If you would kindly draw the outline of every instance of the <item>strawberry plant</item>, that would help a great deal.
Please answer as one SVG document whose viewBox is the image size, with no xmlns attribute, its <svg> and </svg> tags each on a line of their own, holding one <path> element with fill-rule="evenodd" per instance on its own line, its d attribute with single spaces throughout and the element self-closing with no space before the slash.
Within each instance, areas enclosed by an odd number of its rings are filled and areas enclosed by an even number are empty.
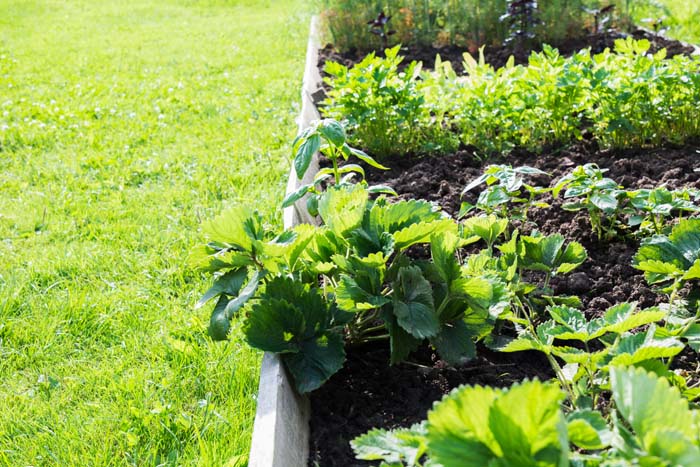
<svg viewBox="0 0 700 467">
<path fill-rule="evenodd" d="M 609 403 L 605 410 L 594 408 L 571 410 L 561 405 L 564 395 L 556 385 L 535 380 L 519 383 L 506 390 L 479 386 L 464 386 L 453 391 L 434 406 L 424 422 L 407 429 L 387 430 L 374 429 L 351 442 L 357 458 L 367 460 L 382 460 L 381 466 L 410 467 L 442 466 L 447 467 L 489 466 L 498 467 L 563 466 L 610 467 L 634 465 L 691 467 L 700 463 L 700 440 L 697 423 L 698 414 L 666 379 L 641 368 L 615 366 L 610 368 Z"/>
<path fill-rule="evenodd" d="M 482 175 L 473 180 L 463 189 L 462 195 L 483 184 L 487 185 L 486 189 L 481 192 L 475 206 L 463 201 L 460 208 L 459 217 L 463 217 L 474 209 L 480 210 L 489 215 L 497 212 L 503 219 L 526 221 L 528 210 L 533 207 L 549 207 L 546 203 L 537 201 L 536 197 L 550 191 L 549 189 L 526 184 L 523 175 L 547 175 L 546 173 L 533 167 L 525 166 L 513 168 L 508 165 L 489 165 Z"/>
<path fill-rule="evenodd" d="M 644 272 L 646 280 L 651 284 L 661 286 L 663 290 L 670 293 L 670 301 L 672 305 L 680 289 L 688 282 L 700 279 L 700 219 L 685 219 L 673 228 L 669 236 L 661 235 L 656 235 L 643 241 L 634 259 L 633 266 Z"/>
<path fill-rule="evenodd" d="M 425 201 L 398 201 L 390 204 L 383 196 L 371 200 L 369 196 L 381 190 L 340 177 L 346 172 L 362 175 L 360 166 L 337 166 L 337 158 L 353 155 L 378 166 L 368 155 L 347 146 L 341 126 L 330 120 L 315 123 L 293 143 L 297 175 L 302 177 L 315 150 L 326 151 L 334 166 L 316 177 L 314 183 L 290 195 L 284 203 L 290 204 L 308 192 L 314 195 L 323 226 L 300 225 L 284 232 L 274 232 L 265 225 L 257 211 L 244 207 L 235 207 L 203 226 L 210 241 L 193 251 L 192 262 L 199 270 L 214 274 L 214 283 L 197 305 L 216 299 L 210 322 L 210 335 L 217 340 L 226 338 L 233 320 L 241 320 L 243 332 L 249 344 L 262 350 L 280 354 L 293 377 L 298 390 L 303 393 L 316 389 L 343 365 L 345 346 L 383 340 L 390 344 L 392 364 L 401 361 L 427 339 L 445 361 L 455 364 L 475 356 L 475 340 L 486 336 L 508 298 L 502 280 L 492 275 L 464 271 L 457 249 L 477 239 L 463 237 L 458 224 Z M 414 259 L 405 252 L 415 244 L 429 245 L 431 261 Z M 323 176 L 332 177 L 334 182 L 324 190 L 316 186 Z"/>
<path fill-rule="evenodd" d="M 683 350 L 684 344 L 675 336 L 666 336 L 653 325 L 665 319 L 669 312 L 656 308 L 637 310 L 635 303 L 622 303 L 609 308 L 601 317 L 587 320 L 582 312 L 569 306 L 561 305 L 548 307 L 546 311 L 550 318 L 536 326 L 531 316 L 518 326 L 518 337 L 514 339 L 499 337 L 493 347 L 504 352 L 514 352 L 526 350 L 538 350 L 547 357 L 561 384 L 566 390 L 572 404 L 596 405 L 604 386 L 605 376 L 613 365 L 638 365 L 653 360 L 670 359 Z M 647 325 L 651 325 L 645 333 L 633 333 L 635 329 Z M 562 368 L 557 358 L 567 364 L 567 372 Z"/>
<path fill-rule="evenodd" d="M 642 189 L 629 192 L 630 205 L 640 212 L 629 217 L 628 226 L 639 226 L 640 232 L 650 232 L 654 234 L 663 234 L 667 230 L 665 220 L 675 212 L 681 213 L 679 217 L 685 212 L 691 213 L 700 211 L 700 207 L 694 202 L 698 195 L 694 190 L 669 190 L 663 186 L 652 189 Z"/>
<path fill-rule="evenodd" d="M 561 178 L 552 190 L 553 196 L 557 197 L 562 190 L 566 189 L 563 195 L 564 199 L 579 198 L 579 201 L 571 201 L 563 204 L 561 208 L 571 211 L 577 211 L 584 210 L 588 212 L 591 225 L 599 240 L 613 238 L 617 233 L 617 227 L 621 224 L 620 217 L 624 213 L 625 201 L 628 195 L 618 184 L 611 179 L 603 176 L 607 169 L 601 169 L 595 164 L 587 164 L 575 168 L 571 173 Z"/>
</svg>

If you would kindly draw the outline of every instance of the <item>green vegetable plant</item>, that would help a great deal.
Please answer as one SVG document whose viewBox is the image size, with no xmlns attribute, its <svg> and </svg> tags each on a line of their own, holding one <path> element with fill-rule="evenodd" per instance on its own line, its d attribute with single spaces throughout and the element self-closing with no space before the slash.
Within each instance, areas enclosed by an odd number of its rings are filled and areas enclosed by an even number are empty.
<svg viewBox="0 0 700 467">
<path fill-rule="evenodd" d="M 670 294 L 669 301 L 672 306 L 681 289 L 685 284 L 700 279 L 700 219 L 687 219 L 674 226 L 669 236 L 655 235 L 643 241 L 633 261 L 633 266 L 644 272 L 647 282 L 652 285 L 660 286 L 663 291 Z"/>
<path fill-rule="evenodd" d="M 613 238 L 618 234 L 617 229 L 622 223 L 621 218 L 625 211 L 628 194 L 621 186 L 611 179 L 603 176 L 607 169 L 601 169 L 595 164 L 590 163 L 574 168 L 571 173 L 563 177 L 557 182 L 552 191 L 555 198 L 565 189 L 563 197 L 566 200 L 574 198 L 578 200 L 566 202 L 562 205 L 563 210 L 578 211 L 583 210 L 587 211 L 591 225 L 599 240 Z"/>
<path fill-rule="evenodd" d="M 666 219 L 675 212 L 679 213 L 681 218 L 684 212 L 693 213 L 700 211 L 700 207 L 695 202 L 698 196 L 695 190 L 688 189 L 674 190 L 669 190 L 665 187 L 661 186 L 651 189 L 642 189 L 629 192 L 630 205 L 640 212 L 629 217 L 628 226 L 638 226 L 640 232 L 656 234 L 665 234 L 667 230 Z"/>
<path fill-rule="evenodd" d="M 292 144 L 294 156 L 293 163 L 295 171 L 300 179 L 306 173 L 314 155 L 318 152 L 323 155 L 331 162 L 332 166 L 328 168 L 323 168 L 318 171 L 311 183 L 302 185 L 286 196 L 282 203 L 283 208 L 289 207 L 302 198 L 307 195 L 306 207 L 311 215 L 318 215 L 318 203 L 322 190 L 322 185 L 329 180 L 337 186 L 352 183 L 354 178 L 359 177 L 359 182 L 366 185 L 364 178 L 365 172 L 361 165 L 352 163 L 339 166 L 340 159 L 348 161 L 350 157 L 356 158 L 373 167 L 383 170 L 389 170 L 377 162 L 370 156 L 362 151 L 348 145 L 346 133 L 343 125 L 333 119 L 322 119 L 314 122 L 297 136 Z M 369 193 L 377 193 L 396 194 L 392 188 L 381 185 L 377 185 L 368 188 Z"/>
<path fill-rule="evenodd" d="M 459 248 L 478 239 L 463 236 L 457 223 L 425 201 L 399 201 L 391 203 L 383 196 L 370 200 L 375 190 L 362 181 L 356 183 L 340 178 L 343 168 L 334 164 L 325 174 L 336 181 L 324 190 L 310 186 L 287 199 L 288 204 L 309 192 L 316 196 L 322 226 L 300 225 L 290 230 L 275 232 L 267 227 L 258 213 L 247 207 L 236 206 L 203 226 L 209 241 L 195 249 L 191 260 L 197 268 L 214 275 L 214 283 L 197 305 L 216 299 L 210 323 L 210 335 L 216 339 L 225 339 L 233 322 L 239 323 L 248 343 L 259 349 L 280 354 L 293 377 L 298 390 L 303 393 L 316 389 L 343 365 L 344 347 L 385 340 L 390 346 L 392 364 L 402 361 L 424 341 L 428 341 L 445 361 L 456 364 L 475 356 L 475 341 L 489 333 L 499 313 L 507 304 L 506 287 L 499 278 L 489 274 L 463 271 Z M 308 167 L 308 156 L 320 148 L 337 158 L 347 154 L 367 159 L 344 143 L 342 127 L 331 121 L 321 121 L 295 141 L 295 167 L 300 177 Z M 414 259 L 405 252 L 417 243 L 430 247 L 430 259 Z"/>
<path fill-rule="evenodd" d="M 527 166 L 514 167 L 507 165 L 488 165 L 483 174 L 472 181 L 464 188 L 462 195 L 483 184 L 487 186 L 480 194 L 475 206 L 464 201 L 460 208 L 459 217 L 463 217 L 468 213 L 475 209 L 482 211 L 488 215 L 497 214 L 505 219 L 527 221 L 528 210 L 534 207 L 542 208 L 549 207 L 547 203 L 537 200 L 537 197 L 550 191 L 550 189 L 526 184 L 523 176 L 532 175 L 547 175 L 546 172 Z"/>
<path fill-rule="evenodd" d="M 611 307 L 600 317 L 588 320 L 580 310 L 566 305 L 548 306 L 546 312 L 550 318 L 536 325 L 531 319 L 518 327 L 518 337 L 514 339 L 501 337 L 492 345 L 502 352 L 514 352 L 526 350 L 535 350 L 543 353 L 547 358 L 573 406 L 594 407 L 600 402 L 599 397 L 606 387 L 607 375 L 611 366 L 622 365 L 642 365 L 654 360 L 654 365 L 659 365 L 667 371 L 670 360 L 664 363 L 661 359 L 670 359 L 683 350 L 684 345 L 678 338 L 659 331 L 656 325 L 668 317 L 668 311 L 657 308 L 638 310 L 636 304 L 624 302 Z M 648 326 L 647 332 L 634 332 L 638 327 Z M 563 368 L 559 361 L 566 363 Z"/>
<path fill-rule="evenodd" d="M 351 444 L 358 459 L 378 461 L 385 467 L 424 467 L 431 466 L 454 467 L 529 467 L 533 466 L 550 467 L 578 466 L 589 467 L 615 467 L 631 465 L 692 467 L 700 462 L 698 413 L 665 378 L 641 368 L 614 366 L 610 368 L 609 402 L 605 408 L 571 409 L 562 404 L 564 395 L 556 384 L 534 380 L 518 383 L 505 390 L 479 386 L 465 386 L 455 389 L 434 406 L 424 422 L 407 429 L 387 430 L 375 429 L 353 440 Z"/>
<path fill-rule="evenodd" d="M 544 45 L 543 52 L 530 54 L 527 66 L 515 65 L 513 59 L 497 70 L 486 63 L 481 51 L 476 59 L 467 53 L 463 59 L 466 77 L 447 72 L 441 64 L 432 72 L 424 71 L 418 80 L 415 66 L 403 75 L 395 68 L 375 57 L 349 70 L 339 65 L 329 65 L 331 92 L 324 111 L 328 116 L 371 125 L 367 135 L 357 134 L 359 145 L 380 157 L 387 148 L 395 154 L 424 153 L 442 154 L 457 146 L 457 141 L 472 147 L 482 156 L 507 153 L 517 147 L 537 152 L 547 147 L 561 147 L 583 138 L 584 131 L 602 148 L 628 148 L 658 146 L 666 142 L 681 143 L 691 141 L 700 136 L 700 60 L 680 55 L 668 60 L 664 51 L 649 55 L 650 42 L 629 39 L 616 41 L 615 50 L 594 55 L 587 49 L 568 57 L 562 57 L 554 48 Z M 540 8 L 540 18 L 562 25 L 567 19 L 556 16 L 546 19 L 546 9 Z M 400 129 L 403 133 L 390 143 L 384 129 Z M 373 149 L 363 144 L 377 144 Z"/>
<path fill-rule="evenodd" d="M 449 153 L 457 147 L 457 137 L 444 128 L 441 121 L 436 122 L 425 101 L 418 79 L 421 68 L 421 63 L 413 62 L 402 71 L 398 70 L 403 58 L 398 56 L 400 46 L 385 50 L 385 57 L 379 57 L 372 53 L 351 69 L 336 62 L 328 62 L 324 70 L 331 76 L 324 79 L 331 89 L 322 109 L 324 116 L 346 121 L 351 142 L 378 158 L 411 153 Z"/>
</svg>

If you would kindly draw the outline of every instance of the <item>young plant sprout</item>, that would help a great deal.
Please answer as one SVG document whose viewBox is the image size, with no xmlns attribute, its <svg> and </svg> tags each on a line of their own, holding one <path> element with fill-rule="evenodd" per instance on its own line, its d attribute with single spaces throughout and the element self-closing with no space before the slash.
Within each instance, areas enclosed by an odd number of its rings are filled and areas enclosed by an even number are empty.
<svg viewBox="0 0 700 467">
<path fill-rule="evenodd" d="M 496 214 L 504 219 L 526 221 L 529 209 L 534 207 L 543 208 L 550 207 L 547 203 L 536 200 L 537 197 L 550 191 L 550 189 L 527 184 L 524 177 L 530 175 L 547 175 L 546 172 L 527 166 L 513 167 L 509 165 L 489 165 L 482 175 L 470 182 L 463 190 L 462 195 L 485 183 L 487 188 L 481 192 L 475 205 L 466 202 L 462 203 L 458 216 L 463 217 L 475 209 L 485 212 L 487 215 Z"/>
<path fill-rule="evenodd" d="M 625 198 L 629 195 L 615 181 L 602 175 L 608 170 L 599 168 L 596 164 L 589 163 L 575 168 L 571 173 L 560 179 L 553 189 L 552 193 L 555 199 L 564 188 L 564 199 L 578 198 L 578 200 L 566 202 L 561 207 L 566 210 L 575 211 L 584 210 L 588 212 L 591 225 L 599 240 L 615 238 L 617 231 L 617 227 L 620 222 L 620 216 L 624 213 L 622 209 L 625 205 Z"/>
<path fill-rule="evenodd" d="M 396 30 L 390 30 L 388 24 L 392 17 L 393 16 L 386 16 L 383 10 L 379 12 L 379 13 L 375 19 L 370 20 L 367 24 L 370 25 L 370 32 L 376 35 L 380 38 L 382 42 L 382 46 L 383 50 L 389 47 L 388 42 L 389 36 L 396 34 Z"/>
</svg>

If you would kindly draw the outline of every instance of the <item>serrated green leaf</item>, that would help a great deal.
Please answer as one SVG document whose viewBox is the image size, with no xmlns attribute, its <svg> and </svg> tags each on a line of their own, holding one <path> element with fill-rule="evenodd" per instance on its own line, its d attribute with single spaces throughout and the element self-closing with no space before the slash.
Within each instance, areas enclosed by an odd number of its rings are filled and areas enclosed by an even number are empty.
<svg viewBox="0 0 700 467">
<path fill-rule="evenodd" d="M 345 360 L 345 353 L 342 336 L 329 332 L 301 342 L 296 353 L 288 354 L 283 354 L 282 358 L 293 377 L 297 391 L 302 394 L 310 392 L 318 388 L 342 367 Z"/>
<path fill-rule="evenodd" d="M 528 381 L 514 386 L 507 391 L 488 388 L 467 386 L 454 391 L 435 406 L 428 416 L 428 442 L 431 458 L 444 467 L 527 466 L 566 466 L 568 446 L 565 427 L 559 404 L 564 396 L 556 384 Z"/>
<path fill-rule="evenodd" d="M 428 415 L 428 440 L 429 452 L 434 459 L 445 467 L 482 467 L 489 466 L 491 461 L 502 456 L 502 451 L 494 436 L 489 428 L 489 417 L 490 411 L 496 399 L 501 395 L 502 391 L 492 388 L 477 386 L 467 386 L 453 391 L 440 402 L 435 405 Z"/>
<path fill-rule="evenodd" d="M 209 239 L 215 242 L 219 242 L 231 245 L 243 251 L 250 251 L 252 244 L 252 240 L 248 233 L 249 229 L 246 228 L 246 224 L 263 222 L 260 216 L 256 211 L 244 206 L 235 206 L 225 211 L 211 220 L 203 223 L 202 229 Z"/>
<path fill-rule="evenodd" d="M 440 331 L 440 325 L 435 311 L 431 285 L 422 275 L 420 268 L 416 266 L 402 267 L 398 273 L 397 281 L 393 285 L 393 311 L 399 325 L 409 333 L 419 339 L 435 336 Z"/>
<path fill-rule="evenodd" d="M 453 323 L 449 323 L 442 326 L 439 333 L 434 337 L 430 339 L 431 344 L 435 347 L 440 357 L 448 363 L 452 365 L 456 365 L 464 363 L 468 360 L 473 359 L 476 355 L 476 348 L 474 340 L 474 334 L 468 326 L 463 321 L 459 320 Z"/>
<path fill-rule="evenodd" d="M 667 312 L 657 309 L 644 310 L 636 312 L 636 302 L 629 303 L 625 302 L 608 309 L 603 318 L 605 324 L 604 328 L 605 332 L 610 332 L 622 334 L 633 329 L 665 319 Z"/>
<path fill-rule="evenodd" d="M 303 314 L 298 308 L 285 300 L 271 298 L 253 305 L 243 330 L 247 341 L 252 347 L 265 351 L 276 353 L 291 352 L 299 352 L 300 339 L 303 334 L 306 326 Z"/>
<path fill-rule="evenodd" d="M 455 254 L 460 241 L 459 237 L 454 233 L 448 231 L 441 235 L 434 235 L 431 239 L 431 256 L 441 278 L 449 287 L 451 283 L 460 277 L 460 266 Z"/>
<path fill-rule="evenodd" d="M 547 353 L 549 353 L 549 347 L 541 343 L 531 335 L 527 333 L 523 333 L 518 337 L 513 339 L 504 337 L 495 342 L 491 347 L 491 348 L 500 352 L 518 352 L 522 351 L 535 350 Z"/>
<path fill-rule="evenodd" d="M 415 466 L 424 454 L 427 448 L 426 433 L 424 424 L 413 425 L 410 429 L 384 430 L 374 429 L 351 441 L 351 445 L 358 459 L 367 460 L 382 460 L 389 463 L 397 463 L 402 466 L 411 467 Z"/>
<path fill-rule="evenodd" d="M 681 432 L 672 429 L 655 431 L 645 437 L 645 443 L 647 452 L 659 462 L 659 465 L 666 466 L 671 465 L 675 467 L 694 467 L 700 465 L 700 448 L 690 439 Z"/>
<path fill-rule="evenodd" d="M 700 259 L 697 259 L 693 264 L 685 273 L 683 276 L 683 280 L 687 280 L 700 279 Z"/>
<path fill-rule="evenodd" d="M 679 222 L 673 229 L 669 239 L 674 243 L 685 260 L 688 267 L 700 258 L 700 219 L 686 219 Z"/>
<path fill-rule="evenodd" d="M 684 400 L 676 388 L 671 387 L 667 381 L 641 369 L 616 367 L 611 367 L 610 372 L 610 380 L 612 391 L 612 396 L 617 410 L 640 438 L 644 439 L 648 434 L 662 430 L 673 430 L 691 439 L 695 439 L 696 435 L 695 417 L 688 408 L 688 402 Z"/>
<path fill-rule="evenodd" d="M 609 363 L 610 366 L 631 365 L 651 359 L 666 358 L 673 357 L 682 351 L 684 346 L 678 339 L 673 337 L 665 338 L 658 338 L 654 336 L 654 328 L 652 327 L 645 333 L 633 334 L 621 338 L 618 345 L 611 351 L 612 359 Z"/>
<path fill-rule="evenodd" d="M 587 258 L 587 253 L 584 247 L 579 242 L 570 242 L 567 246 L 562 255 L 557 260 L 558 264 L 557 273 L 565 274 L 572 271 L 584 262 Z"/>
<path fill-rule="evenodd" d="M 342 236 L 346 235 L 350 231 L 360 226 L 363 218 L 368 199 L 368 192 L 360 185 L 345 185 L 343 186 L 329 188 L 321 197 L 319 201 L 319 212 L 326 226 L 337 235 Z"/>
<path fill-rule="evenodd" d="M 700 324 L 694 324 L 689 326 L 687 330 L 681 337 L 686 338 L 687 345 L 697 352 L 700 352 Z"/>
<path fill-rule="evenodd" d="M 567 420 L 567 430 L 571 443 L 582 449 L 589 450 L 597 450 L 607 448 L 611 443 L 613 434 L 605 420 L 599 412 L 587 408 L 582 410 L 578 410 L 568 415 Z"/>
<path fill-rule="evenodd" d="M 392 235 L 395 242 L 395 248 L 400 251 L 405 249 L 415 244 L 428 242 L 430 238 L 435 232 L 445 228 L 449 229 L 450 225 L 453 221 L 446 219 L 443 220 L 415 223 L 393 233 Z"/>
<path fill-rule="evenodd" d="M 508 219 L 500 219 L 495 216 L 489 216 L 487 217 L 472 217 L 464 221 L 462 225 L 463 225 L 465 236 L 469 236 L 472 235 L 477 236 L 483 240 L 489 245 L 493 245 L 500 235 L 504 233 L 508 225 Z"/>
<path fill-rule="evenodd" d="M 567 464 L 568 446 L 565 423 L 559 405 L 565 396 L 557 384 L 540 382 L 535 380 L 513 386 L 504 394 L 495 401 L 489 416 L 489 426 L 500 446 L 503 452 L 504 465 L 531 465 L 533 460 L 539 465 L 561 466 Z"/>
<path fill-rule="evenodd" d="M 340 309 L 351 312 L 355 312 L 377 308 L 392 301 L 388 298 L 380 295 L 375 295 L 361 287 L 354 278 L 343 274 L 336 290 L 336 301 Z"/>
<path fill-rule="evenodd" d="M 389 332 L 390 340 L 390 349 L 391 353 L 390 360 L 391 365 L 396 364 L 406 359 L 412 351 L 416 350 L 422 341 L 414 337 L 403 329 L 398 323 L 396 318 L 392 312 L 386 311 L 382 311 L 382 317 Z"/>
</svg>

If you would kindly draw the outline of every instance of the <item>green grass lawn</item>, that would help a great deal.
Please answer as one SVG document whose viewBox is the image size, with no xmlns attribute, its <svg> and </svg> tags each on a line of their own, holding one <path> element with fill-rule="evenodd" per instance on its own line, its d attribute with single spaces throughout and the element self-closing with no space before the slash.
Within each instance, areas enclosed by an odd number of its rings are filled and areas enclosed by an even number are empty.
<svg viewBox="0 0 700 467">
<path fill-rule="evenodd" d="M 188 249 L 201 240 L 199 223 L 235 202 L 253 202 L 272 223 L 280 223 L 279 204 L 289 166 L 289 143 L 294 135 L 309 16 L 301 0 L 259 1 L 136 0 L 130 1 L 0 0 L 0 466 L 232 466 L 245 464 L 250 441 L 260 355 L 248 349 L 238 336 L 228 343 L 211 343 L 205 336 L 209 310 L 193 311 L 193 305 L 208 283 L 186 266 Z"/>
</svg>

